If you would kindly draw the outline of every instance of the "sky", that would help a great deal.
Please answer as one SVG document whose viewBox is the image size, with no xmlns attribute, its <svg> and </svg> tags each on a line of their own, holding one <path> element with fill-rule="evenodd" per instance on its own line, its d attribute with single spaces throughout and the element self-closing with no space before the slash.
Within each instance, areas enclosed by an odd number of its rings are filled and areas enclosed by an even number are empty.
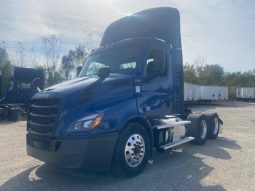
<svg viewBox="0 0 255 191">
<path fill-rule="evenodd" d="M 14 41 L 20 41 L 24 43 L 26 48 L 27 54 L 31 54 L 31 49 L 34 49 L 41 62 L 43 62 L 43 56 L 41 52 L 41 38 L 53 34 L 57 36 L 62 42 L 62 52 L 65 53 L 70 49 L 85 42 L 88 37 L 88 33 L 93 33 L 93 46 L 98 46 L 105 28 L 112 22 L 117 19 L 148 8 L 165 6 L 178 8 L 181 16 L 181 29 L 184 63 L 193 63 L 199 58 L 203 58 L 207 64 L 219 64 L 227 71 L 247 71 L 255 68 L 255 1 L 253 0 L 71 0 L 0 0 L 0 41 L 5 41 L 11 48 Z"/>
</svg>

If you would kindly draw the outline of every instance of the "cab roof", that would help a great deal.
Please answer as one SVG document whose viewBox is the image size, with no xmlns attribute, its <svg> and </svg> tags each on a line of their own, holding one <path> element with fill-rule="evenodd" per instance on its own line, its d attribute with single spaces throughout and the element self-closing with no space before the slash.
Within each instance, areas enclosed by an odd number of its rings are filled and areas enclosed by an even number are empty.
<svg viewBox="0 0 255 191">
<path fill-rule="evenodd" d="M 113 42 L 103 45 L 100 47 L 92 51 L 92 55 L 94 54 L 108 50 L 110 50 L 123 47 L 130 47 L 130 45 L 137 47 L 137 46 L 142 47 L 148 47 L 155 44 L 163 44 L 170 47 L 172 46 L 165 41 L 161 39 L 155 38 L 127 38 L 129 39 L 118 40 L 120 41 Z"/>
<path fill-rule="evenodd" d="M 169 7 L 161 7 L 157 8 L 148 9 L 134 14 L 133 15 L 124 17 L 114 22 L 107 27 L 105 31 L 101 42 L 101 46 L 115 42 L 125 39 L 133 38 L 144 38 L 157 39 L 161 39 L 171 44 L 175 48 L 181 49 L 180 21 L 180 17 L 179 12 L 177 9 Z"/>
</svg>

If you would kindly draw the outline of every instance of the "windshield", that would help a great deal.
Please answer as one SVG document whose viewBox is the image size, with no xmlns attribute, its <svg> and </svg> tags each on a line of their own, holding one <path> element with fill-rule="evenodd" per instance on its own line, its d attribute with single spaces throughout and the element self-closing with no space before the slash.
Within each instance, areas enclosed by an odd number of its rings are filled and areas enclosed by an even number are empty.
<svg viewBox="0 0 255 191">
<path fill-rule="evenodd" d="M 89 76 L 93 75 L 97 75 L 99 69 L 103 67 L 110 67 L 110 73 L 118 73 L 130 75 L 136 74 L 135 73 L 138 67 L 138 60 L 141 53 L 141 48 L 128 47 L 128 48 L 115 49 L 104 51 L 97 53 L 94 54 L 88 57 L 79 75 L 79 77 Z"/>
</svg>

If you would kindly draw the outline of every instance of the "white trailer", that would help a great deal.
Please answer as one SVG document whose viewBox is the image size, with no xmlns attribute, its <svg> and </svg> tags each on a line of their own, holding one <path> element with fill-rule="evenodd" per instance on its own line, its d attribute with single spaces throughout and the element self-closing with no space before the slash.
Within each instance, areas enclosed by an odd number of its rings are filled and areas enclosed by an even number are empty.
<svg viewBox="0 0 255 191">
<path fill-rule="evenodd" d="M 200 101 L 209 101 L 218 100 L 218 90 L 217 86 L 200 86 Z"/>
<path fill-rule="evenodd" d="M 218 86 L 218 100 L 228 100 L 228 87 L 226 87 Z"/>
<path fill-rule="evenodd" d="M 228 87 L 221 87 L 219 88 L 220 92 L 221 98 L 223 100 L 228 100 Z"/>
<path fill-rule="evenodd" d="M 236 91 L 236 98 L 239 99 L 248 100 L 255 99 L 255 88 L 249 87 L 239 87 L 241 88 L 237 88 Z"/>
<path fill-rule="evenodd" d="M 189 102 L 209 101 L 219 101 L 228 100 L 228 87 L 216 86 L 200 86 L 195 84 L 185 83 L 184 84 L 184 101 Z"/>
<path fill-rule="evenodd" d="M 200 86 L 200 100 L 203 101 L 203 100 L 206 101 L 214 101 L 227 100 L 228 98 L 228 87 L 216 86 Z"/>
<path fill-rule="evenodd" d="M 198 101 L 200 96 L 200 86 L 195 84 L 185 83 L 184 84 L 184 101 L 191 102 Z"/>
</svg>

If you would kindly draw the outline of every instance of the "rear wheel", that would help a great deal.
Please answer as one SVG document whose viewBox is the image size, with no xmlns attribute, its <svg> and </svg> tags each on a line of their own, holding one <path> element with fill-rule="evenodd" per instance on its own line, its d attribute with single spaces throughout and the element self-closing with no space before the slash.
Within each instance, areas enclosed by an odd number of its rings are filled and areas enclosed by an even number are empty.
<svg viewBox="0 0 255 191">
<path fill-rule="evenodd" d="M 207 139 L 207 133 L 208 129 L 207 128 L 207 124 L 204 116 L 199 114 L 194 114 L 196 115 L 190 115 L 187 119 L 191 121 L 191 124 L 188 130 L 188 135 L 193 137 L 195 138 L 191 143 L 198 145 L 200 145 L 205 144 L 205 143 Z"/>
<path fill-rule="evenodd" d="M 113 166 L 112 170 L 114 174 L 120 175 L 121 174 L 125 174 L 129 176 L 134 176 L 140 173 L 146 166 L 149 158 L 150 149 L 150 139 L 148 134 L 145 128 L 139 124 L 135 123 L 131 123 L 127 125 L 127 126 L 121 134 L 116 146 L 114 156 L 113 162 Z"/>
<path fill-rule="evenodd" d="M 220 129 L 220 123 L 218 115 L 215 113 L 211 113 L 213 114 L 207 114 L 205 115 L 208 126 L 207 138 L 210 139 L 216 139 L 218 136 Z"/>
</svg>

